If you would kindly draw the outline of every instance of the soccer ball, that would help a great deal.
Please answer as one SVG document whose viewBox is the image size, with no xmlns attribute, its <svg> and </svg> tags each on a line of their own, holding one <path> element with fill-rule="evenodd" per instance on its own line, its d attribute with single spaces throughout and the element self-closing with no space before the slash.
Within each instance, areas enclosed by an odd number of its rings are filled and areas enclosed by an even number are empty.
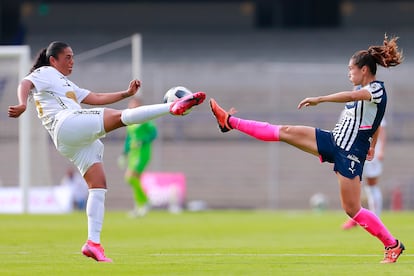
<svg viewBox="0 0 414 276">
<path fill-rule="evenodd" d="M 169 103 L 173 102 L 178 99 L 188 95 L 191 95 L 192 93 L 190 90 L 185 87 L 181 86 L 177 86 L 169 89 L 165 94 L 163 100 L 164 103 Z"/>
<path fill-rule="evenodd" d="M 314 193 L 316 194 L 312 195 L 309 201 L 311 208 L 315 211 L 323 211 L 327 209 L 328 205 L 328 200 L 326 196 L 322 193 Z"/>
<path fill-rule="evenodd" d="M 175 101 L 176 100 L 185 96 L 193 94 L 190 90 L 185 87 L 181 86 L 177 86 L 169 89 L 165 94 L 163 100 L 164 103 L 170 103 Z M 181 115 L 186 115 L 190 113 L 192 109 L 193 108 L 190 108 Z"/>
</svg>

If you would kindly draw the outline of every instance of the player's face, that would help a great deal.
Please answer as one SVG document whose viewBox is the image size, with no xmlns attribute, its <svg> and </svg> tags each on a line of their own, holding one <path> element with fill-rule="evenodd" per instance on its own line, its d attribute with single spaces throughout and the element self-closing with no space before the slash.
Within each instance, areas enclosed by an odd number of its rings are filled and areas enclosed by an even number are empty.
<svg viewBox="0 0 414 276">
<path fill-rule="evenodd" d="M 355 87 L 355 85 L 359 85 L 362 83 L 363 77 L 363 73 L 361 68 L 360 68 L 355 64 L 353 59 L 352 58 L 349 62 L 348 69 L 348 75 L 349 79 L 352 83 Z"/>
<path fill-rule="evenodd" d="M 56 68 L 59 72 L 66 76 L 71 74 L 72 72 L 74 63 L 73 54 L 71 47 L 68 47 L 58 54 L 57 58 L 51 57 L 50 61 L 52 66 Z"/>
</svg>

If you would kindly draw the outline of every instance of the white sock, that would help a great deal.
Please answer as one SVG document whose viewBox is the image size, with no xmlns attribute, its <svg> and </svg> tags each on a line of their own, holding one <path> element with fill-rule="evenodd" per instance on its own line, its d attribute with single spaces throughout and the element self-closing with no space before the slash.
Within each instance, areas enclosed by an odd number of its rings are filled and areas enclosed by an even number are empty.
<svg viewBox="0 0 414 276">
<path fill-rule="evenodd" d="M 368 206 L 368 209 L 374 212 L 375 214 L 375 207 L 373 195 L 372 191 L 371 186 L 366 185 L 364 188 L 366 194 Z"/>
<path fill-rule="evenodd" d="M 379 217 L 382 211 L 382 208 L 383 202 L 381 189 L 376 185 L 374 186 L 370 186 L 366 185 L 365 188 L 368 204 L 368 209 L 372 211 Z"/>
<path fill-rule="evenodd" d="M 159 104 L 140 106 L 135 108 L 127 109 L 123 110 L 121 116 L 121 120 L 125 125 L 138 124 L 157 118 L 170 113 L 170 109 L 171 103 L 167 103 L 163 104 Z"/>
<path fill-rule="evenodd" d="M 376 186 L 373 186 L 372 189 L 373 196 L 374 200 L 375 210 L 375 214 L 379 217 L 382 211 L 382 207 L 383 203 L 382 194 L 380 187 Z"/>
<path fill-rule="evenodd" d="M 104 218 L 105 206 L 105 199 L 106 189 L 89 189 L 89 193 L 87 202 L 86 211 L 87 216 L 88 220 L 88 239 L 95 243 L 100 243 L 100 236 L 103 222 Z"/>
</svg>

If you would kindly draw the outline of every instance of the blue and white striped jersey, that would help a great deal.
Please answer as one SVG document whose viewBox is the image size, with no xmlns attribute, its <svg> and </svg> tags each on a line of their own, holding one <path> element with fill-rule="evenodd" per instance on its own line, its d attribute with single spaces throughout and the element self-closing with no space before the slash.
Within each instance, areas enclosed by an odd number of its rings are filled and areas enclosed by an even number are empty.
<svg viewBox="0 0 414 276">
<path fill-rule="evenodd" d="M 363 87 L 358 87 L 358 89 L 367 89 L 371 94 L 371 101 L 366 101 L 362 100 L 353 102 L 346 103 L 345 108 L 341 114 L 339 122 L 336 125 L 332 132 L 335 141 L 338 146 L 346 151 L 350 151 L 351 149 L 368 148 L 372 137 L 379 126 L 385 113 L 387 98 L 384 83 L 380 81 L 374 81 Z"/>
</svg>

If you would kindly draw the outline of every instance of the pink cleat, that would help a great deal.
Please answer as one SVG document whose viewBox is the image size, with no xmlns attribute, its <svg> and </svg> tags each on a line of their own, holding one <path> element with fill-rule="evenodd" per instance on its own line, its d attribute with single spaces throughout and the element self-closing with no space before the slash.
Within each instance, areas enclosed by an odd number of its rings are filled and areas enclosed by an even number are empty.
<svg viewBox="0 0 414 276">
<path fill-rule="evenodd" d="M 402 254 L 405 249 L 405 247 L 401 242 L 397 240 L 397 244 L 393 247 L 387 247 L 385 248 L 384 259 L 379 263 L 395 263 L 400 255 Z"/>
<path fill-rule="evenodd" d="M 173 115 L 185 115 L 189 113 L 192 107 L 200 104 L 205 100 L 206 96 L 207 95 L 203 92 L 197 92 L 187 96 L 178 99 L 171 104 L 170 109 L 170 113 Z"/>
<path fill-rule="evenodd" d="M 342 226 L 343 231 L 344 230 L 348 230 L 353 228 L 357 226 L 358 225 L 354 220 L 350 219 L 349 220 L 345 222 Z"/>
<path fill-rule="evenodd" d="M 82 253 L 87 257 L 93 258 L 94 259 L 99 262 L 112 262 L 112 259 L 108 258 L 105 256 L 103 247 L 99 244 L 93 242 L 89 240 L 83 245 L 82 249 Z"/>
</svg>

